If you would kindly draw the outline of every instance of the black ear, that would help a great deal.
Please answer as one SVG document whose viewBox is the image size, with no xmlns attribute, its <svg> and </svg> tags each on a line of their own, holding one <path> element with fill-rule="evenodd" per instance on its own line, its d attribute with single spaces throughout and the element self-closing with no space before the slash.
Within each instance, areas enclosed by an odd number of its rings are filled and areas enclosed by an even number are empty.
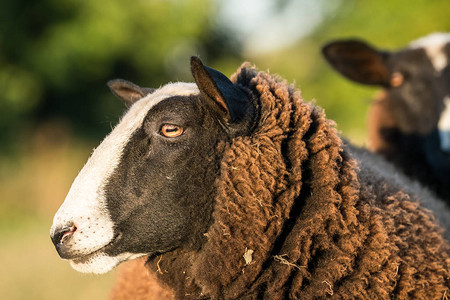
<svg viewBox="0 0 450 300">
<path fill-rule="evenodd" d="M 379 85 L 388 86 L 390 81 L 390 72 L 387 64 L 388 52 L 380 51 L 363 42 L 356 40 L 339 40 L 330 43 L 323 47 L 322 52 L 328 62 L 339 72 L 346 77 L 357 82 L 370 85 Z"/>
<path fill-rule="evenodd" d="M 121 79 L 116 79 L 110 80 L 107 84 L 110 89 L 115 96 L 122 100 L 127 107 L 129 107 L 138 100 L 155 91 L 155 89 L 150 88 L 146 88 L 140 87 L 128 81 Z"/>
<path fill-rule="evenodd" d="M 242 89 L 235 85 L 222 73 L 204 65 L 198 57 L 193 56 L 191 59 L 191 71 L 195 81 L 202 95 L 207 99 L 212 100 L 213 104 L 223 116 L 226 121 L 231 122 L 237 122 L 245 118 L 249 112 L 249 108 L 252 104 L 250 101 L 249 97 Z"/>
</svg>

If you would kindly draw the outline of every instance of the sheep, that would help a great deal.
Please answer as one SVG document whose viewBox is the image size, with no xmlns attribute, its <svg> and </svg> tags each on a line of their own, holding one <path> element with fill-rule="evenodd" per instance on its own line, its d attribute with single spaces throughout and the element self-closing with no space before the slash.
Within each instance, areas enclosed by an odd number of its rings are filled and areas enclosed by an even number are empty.
<svg viewBox="0 0 450 300">
<path fill-rule="evenodd" d="M 412 42 L 407 48 L 396 51 L 379 50 L 363 41 L 353 39 L 333 41 L 324 46 L 322 50 L 324 56 L 332 67 L 347 78 L 362 84 L 379 86 L 383 89 L 372 103 L 369 115 L 369 148 L 392 162 L 406 174 L 426 185 L 450 205 L 450 34 L 435 33 Z"/>
<path fill-rule="evenodd" d="M 203 65 L 199 58 L 191 57 L 191 70 L 195 83 L 174 83 L 166 85 L 148 94 L 138 86 L 121 81 L 109 83 L 130 107 L 118 124 L 93 153 L 75 180 L 64 202 L 55 215 L 50 233 L 58 254 L 80 272 L 106 273 L 125 260 L 147 256 L 146 265 L 160 281 L 178 299 L 233 299 L 392 298 L 442 299 L 449 294 L 450 276 L 450 245 L 430 211 L 423 208 L 413 187 L 403 186 L 408 180 L 376 166 L 378 158 L 345 142 L 319 107 L 302 100 L 300 92 L 280 78 L 245 64 L 229 79 L 218 71 Z M 426 201 L 437 201 L 430 196 Z"/>
</svg>

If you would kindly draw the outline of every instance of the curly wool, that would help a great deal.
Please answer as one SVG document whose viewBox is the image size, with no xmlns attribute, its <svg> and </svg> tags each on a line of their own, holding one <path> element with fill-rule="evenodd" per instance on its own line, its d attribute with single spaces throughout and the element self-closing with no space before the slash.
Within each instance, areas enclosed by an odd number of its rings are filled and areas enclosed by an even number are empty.
<svg viewBox="0 0 450 300">
<path fill-rule="evenodd" d="M 159 279 L 172 288 L 177 298 L 190 299 L 290 299 L 335 298 L 404 298 L 439 299 L 449 294 L 450 274 L 449 244 L 442 238 L 442 231 L 428 212 L 419 207 L 416 199 L 388 181 L 383 175 L 364 165 L 357 157 L 359 151 L 345 145 L 335 130 L 333 122 L 326 119 L 324 113 L 313 105 L 302 101 L 300 93 L 280 79 L 245 65 L 232 77 L 233 81 L 251 90 L 260 99 L 260 121 L 252 136 L 240 137 L 225 145 L 220 174 L 216 182 L 217 189 L 213 222 L 205 235 L 206 241 L 199 251 L 178 250 L 149 258 L 147 264 L 157 275 Z"/>
</svg>

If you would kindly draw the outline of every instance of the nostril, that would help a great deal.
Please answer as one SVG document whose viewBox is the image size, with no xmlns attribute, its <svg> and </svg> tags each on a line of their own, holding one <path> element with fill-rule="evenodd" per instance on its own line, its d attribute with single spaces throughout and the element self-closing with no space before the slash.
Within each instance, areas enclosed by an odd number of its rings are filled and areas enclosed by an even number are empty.
<svg viewBox="0 0 450 300">
<path fill-rule="evenodd" d="M 70 226 L 64 227 L 63 228 L 56 230 L 51 239 L 52 239 L 53 244 L 56 246 L 61 243 L 63 243 L 73 235 L 77 229 L 78 228 L 74 225 Z"/>
<path fill-rule="evenodd" d="M 70 237 L 77 229 L 78 228 L 74 225 L 70 227 L 69 230 L 64 233 L 60 239 L 60 243 L 62 243 Z"/>
</svg>

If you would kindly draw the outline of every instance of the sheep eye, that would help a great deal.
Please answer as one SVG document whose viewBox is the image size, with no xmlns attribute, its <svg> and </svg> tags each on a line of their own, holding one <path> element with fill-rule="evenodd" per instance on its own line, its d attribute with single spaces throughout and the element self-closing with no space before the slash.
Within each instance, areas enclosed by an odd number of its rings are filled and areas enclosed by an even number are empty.
<svg viewBox="0 0 450 300">
<path fill-rule="evenodd" d="M 160 132 L 160 134 L 166 137 L 171 138 L 177 137 L 183 134 L 184 130 L 182 127 L 175 125 L 169 124 L 165 124 L 161 127 Z"/>
<path fill-rule="evenodd" d="M 398 87 L 402 85 L 405 79 L 405 75 L 400 72 L 394 72 L 391 76 L 390 83 L 392 87 Z"/>
</svg>

